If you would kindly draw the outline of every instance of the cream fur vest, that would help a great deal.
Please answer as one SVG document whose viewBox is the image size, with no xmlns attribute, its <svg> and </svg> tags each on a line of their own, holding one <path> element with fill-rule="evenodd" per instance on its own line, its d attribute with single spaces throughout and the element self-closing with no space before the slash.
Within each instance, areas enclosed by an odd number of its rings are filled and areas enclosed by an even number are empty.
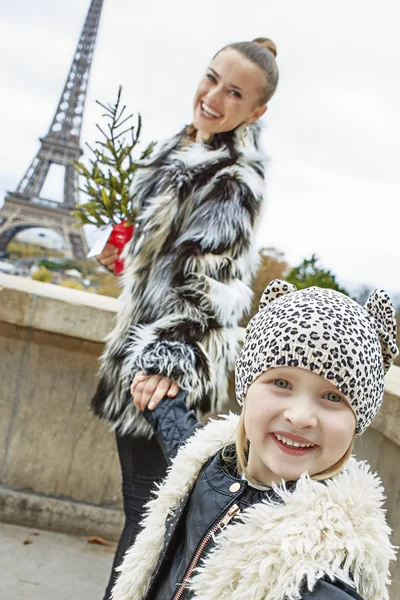
<svg viewBox="0 0 400 600">
<path fill-rule="evenodd" d="M 390 530 L 386 523 L 383 508 L 384 492 L 379 479 L 372 473 L 366 463 L 350 459 L 345 469 L 334 478 L 325 482 L 314 481 L 303 475 L 293 492 L 278 488 L 282 503 L 259 503 L 247 509 L 218 536 L 215 548 L 206 558 L 192 581 L 196 600 L 297 600 L 302 598 L 301 589 L 304 582 L 311 591 L 317 580 L 325 576 L 351 584 L 351 576 L 357 591 L 366 600 L 388 600 L 387 586 L 390 582 L 388 568 L 390 561 L 396 557 L 390 541 Z M 239 416 L 231 414 L 223 419 L 210 421 L 208 425 L 194 434 L 179 451 L 162 486 L 149 504 L 143 531 L 138 535 L 135 545 L 128 551 L 120 568 L 121 572 L 114 589 L 113 600 L 143 600 L 146 596 L 151 576 L 162 551 L 167 516 L 191 490 L 204 463 L 224 446 L 234 442 Z"/>
</svg>

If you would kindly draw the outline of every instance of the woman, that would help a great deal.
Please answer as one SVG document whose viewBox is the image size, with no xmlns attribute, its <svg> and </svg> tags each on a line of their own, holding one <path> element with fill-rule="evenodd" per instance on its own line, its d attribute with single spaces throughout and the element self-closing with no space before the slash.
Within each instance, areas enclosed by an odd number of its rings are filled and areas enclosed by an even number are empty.
<svg viewBox="0 0 400 600">
<path fill-rule="evenodd" d="M 124 251 L 125 264 L 121 305 L 115 328 L 108 338 L 101 360 L 99 385 L 92 402 L 95 413 L 114 424 L 123 477 L 123 492 L 126 521 L 113 566 L 113 573 L 105 595 L 108 599 L 114 582 L 114 571 L 136 536 L 143 507 L 155 482 L 165 474 L 166 461 L 146 421 L 131 401 L 129 389 L 135 375 L 152 379 L 146 390 L 154 386 L 158 395 L 173 397 L 182 389 L 187 393 L 187 405 L 201 417 L 222 409 L 227 400 L 227 375 L 233 366 L 237 353 L 236 328 L 243 314 L 249 309 L 252 293 L 248 285 L 258 264 L 254 240 L 264 194 L 264 166 L 259 144 L 258 120 L 265 112 L 278 83 L 275 44 L 264 37 L 252 42 L 236 43 L 223 48 L 214 58 L 199 85 L 194 99 L 192 124 L 157 150 L 138 172 L 134 184 L 139 212 L 139 219 L 134 237 Z M 109 247 L 98 259 L 111 268 L 116 257 L 109 255 Z"/>
</svg>

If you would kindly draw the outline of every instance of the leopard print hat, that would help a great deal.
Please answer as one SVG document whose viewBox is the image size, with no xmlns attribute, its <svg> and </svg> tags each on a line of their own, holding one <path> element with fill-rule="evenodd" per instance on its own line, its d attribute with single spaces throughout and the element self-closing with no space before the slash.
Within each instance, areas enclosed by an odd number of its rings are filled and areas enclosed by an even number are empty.
<svg viewBox="0 0 400 600">
<path fill-rule="evenodd" d="M 249 387 L 259 375 L 273 367 L 292 366 L 303 368 L 322 376 L 338 388 L 348 401 L 356 417 L 356 435 L 361 435 L 370 424 L 380 407 L 383 399 L 384 385 L 384 376 L 397 355 L 395 313 L 389 297 L 383 290 L 372 292 L 364 308 L 345 295 L 334 290 L 312 287 L 298 291 L 293 285 L 281 280 L 273 280 L 263 292 L 259 310 L 247 326 L 244 344 L 236 363 L 236 393 L 238 402 L 242 406 Z"/>
</svg>

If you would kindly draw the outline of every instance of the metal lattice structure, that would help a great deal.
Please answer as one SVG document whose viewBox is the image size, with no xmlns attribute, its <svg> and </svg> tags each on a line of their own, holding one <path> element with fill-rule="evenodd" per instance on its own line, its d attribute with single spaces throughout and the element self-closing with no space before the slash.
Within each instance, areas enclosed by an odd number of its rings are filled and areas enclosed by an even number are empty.
<svg viewBox="0 0 400 600">
<path fill-rule="evenodd" d="M 4 205 L 0 212 L 0 252 L 5 250 L 10 240 L 21 230 L 33 227 L 47 227 L 59 233 L 66 243 L 69 255 L 77 259 L 84 258 L 87 252 L 86 242 L 82 229 L 71 229 L 75 220 L 70 214 L 78 202 L 78 177 L 73 163 L 81 156 L 80 138 L 83 114 L 90 71 L 102 8 L 104 0 L 91 0 L 90 6 L 67 79 L 56 111 L 47 135 L 40 139 L 41 145 L 38 152 L 15 191 L 7 194 Z M 41 198 L 40 194 L 52 163 L 61 165 L 65 168 L 63 202 Z"/>
</svg>

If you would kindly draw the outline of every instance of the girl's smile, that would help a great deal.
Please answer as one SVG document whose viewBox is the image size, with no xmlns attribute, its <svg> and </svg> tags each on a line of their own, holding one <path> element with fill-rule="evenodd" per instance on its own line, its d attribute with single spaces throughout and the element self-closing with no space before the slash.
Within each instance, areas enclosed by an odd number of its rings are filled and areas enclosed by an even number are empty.
<svg viewBox="0 0 400 600">
<path fill-rule="evenodd" d="M 318 445 L 315 444 L 298 436 L 294 436 L 285 432 L 273 432 L 271 435 L 272 439 L 276 442 L 277 446 L 284 452 L 297 456 L 300 456 L 306 453 L 311 452 L 318 448 Z"/>
<path fill-rule="evenodd" d="M 339 462 L 349 449 L 354 438 L 356 422 L 354 414 L 344 397 L 335 387 L 321 376 L 304 369 L 296 367 L 272 368 L 259 376 L 248 389 L 244 411 L 244 427 L 249 441 L 248 472 L 257 481 L 267 485 L 282 480 L 297 480 L 305 471 L 311 476 L 325 472 Z"/>
</svg>

